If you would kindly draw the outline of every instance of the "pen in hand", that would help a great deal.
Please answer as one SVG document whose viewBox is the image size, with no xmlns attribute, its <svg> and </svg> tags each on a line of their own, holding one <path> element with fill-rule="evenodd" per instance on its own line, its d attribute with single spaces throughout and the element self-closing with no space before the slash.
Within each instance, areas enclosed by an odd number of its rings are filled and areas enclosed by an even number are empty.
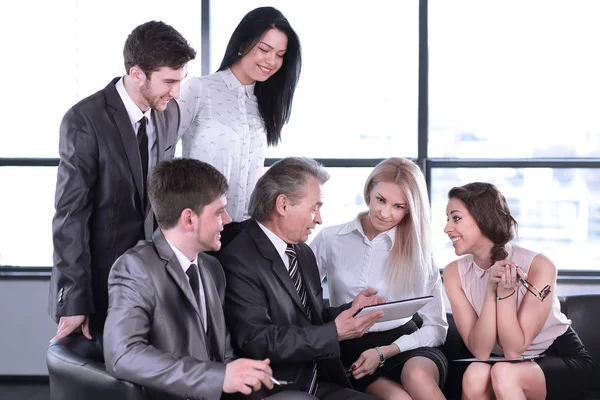
<svg viewBox="0 0 600 400">
<path fill-rule="evenodd" d="M 279 380 L 270 375 L 267 374 L 267 375 L 272 382 L 277 385 L 280 386 L 291 384 L 292 382 L 281 380 Z"/>
</svg>

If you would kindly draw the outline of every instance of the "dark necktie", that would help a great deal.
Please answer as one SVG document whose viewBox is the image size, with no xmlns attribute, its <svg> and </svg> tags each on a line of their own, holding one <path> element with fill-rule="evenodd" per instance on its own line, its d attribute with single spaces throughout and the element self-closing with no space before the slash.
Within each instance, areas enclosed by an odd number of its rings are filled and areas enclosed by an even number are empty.
<svg viewBox="0 0 600 400">
<path fill-rule="evenodd" d="M 211 329 L 208 323 L 209 314 L 210 310 L 208 308 L 208 300 L 206 300 L 206 307 L 203 306 L 199 291 L 200 287 L 199 285 L 200 277 L 198 268 L 195 264 L 191 264 L 186 273 L 188 275 L 192 289 L 201 313 L 203 326 L 207 335 L 208 341 L 208 354 L 212 361 L 222 361 L 222 357 L 219 356 L 218 340 L 213 329 Z M 208 283 L 204 282 L 206 278 L 203 278 L 203 289 L 206 296 L 206 290 Z M 203 271 L 203 275 L 207 273 Z"/>
<path fill-rule="evenodd" d="M 289 260 L 289 273 L 293 283 L 300 297 L 303 306 L 309 319 L 312 320 L 309 306 L 308 306 L 306 289 L 304 287 L 299 269 L 296 253 L 294 245 L 288 244 L 285 252 Z M 314 396 L 318 388 L 317 375 L 317 363 L 313 361 L 313 365 L 310 383 L 308 389 L 308 393 Z"/>
<path fill-rule="evenodd" d="M 293 283 L 300 297 L 303 306 L 310 320 L 311 318 L 310 309 L 307 302 L 307 295 L 306 290 L 303 284 L 297 261 L 296 252 L 294 246 L 290 244 L 288 244 L 285 252 L 288 257 L 289 261 L 289 273 Z"/>
<path fill-rule="evenodd" d="M 189 268 L 187 269 L 186 273 L 189 278 L 189 282 L 196 300 L 202 319 L 206 319 L 203 312 L 204 307 L 201 303 L 201 299 L 199 289 L 200 291 L 199 275 L 198 268 L 195 264 L 191 264 Z M 202 320 L 204 329 L 206 330 L 206 326 Z"/>
<path fill-rule="evenodd" d="M 145 209 L 147 194 L 146 196 L 146 191 L 148 171 L 149 164 L 148 149 L 147 122 L 147 119 L 145 116 L 140 119 L 137 135 L 137 138 L 141 161 L 143 176 L 143 197 L 142 202 Z"/>
</svg>

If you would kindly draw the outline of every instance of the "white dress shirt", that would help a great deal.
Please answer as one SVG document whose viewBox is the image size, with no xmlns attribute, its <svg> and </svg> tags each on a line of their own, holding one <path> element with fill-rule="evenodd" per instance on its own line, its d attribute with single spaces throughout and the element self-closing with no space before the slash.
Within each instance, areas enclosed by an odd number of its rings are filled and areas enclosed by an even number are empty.
<svg viewBox="0 0 600 400">
<path fill-rule="evenodd" d="M 316 257 L 322 280 L 326 275 L 329 290 L 330 304 L 336 306 L 351 302 L 360 291 L 370 287 L 378 290 L 378 295 L 384 297 L 388 301 L 393 301 L 430 295 L 435 297 L 417 312 L 423 320 L 423 326 L 412 334 L 402 336 L 394 342 L 402 352 L 425 346 L 434 347 L 442 345 L 445 339 L 448 327 L 442 293 L 440 274 L 436 267 L 432 265 L 432 275 L 422 287 L 415 287 L 412 291 L 401 296 L 390 295 L 386 271 L 386 262 L 395 241 L 396 228 L 379 234 L 371 242 L 364 233 L 359 217 L 347 223 L 324 228 L 314 239 L 310 245 Z M 408 318 L 377 323 L 368 331 L 386 331 L 403 325 L 412 319 Z"/>
<path fill-rule="evenodd" d="M 120 78 L 115 85 L 117 91 L 124 104 L 136 136 L 140 125 L 140 120 L 144 115 L 147 119 L 146 131 L 148 138 L 148 150 L 149 154 L 148 161 L 149 162 L 148 171 L 147 182 L 149 182 L 153 168 L 157 163 L 156 138 L 154 127 L 151 116 L 152 110 L 150 107 L 144 114 L 134 102 L 129 95 L 126 90 L 123 83 L 123 77 Z"/>
<path fill-rule="evenodd" d="M 181 110 L 181 122 L 179 134 L 182 139 L 182 157 L 199 159 L 212 165 L 227 178 L 229 185 L 227 196 L 227 210 L 234 222 L 241 222 L 249 218 L 248 207 L 250 196 L 259 178 L 263 174 L 267 140 L 264 124 L 259 112 L 257 100 L 254 94 L 254 85 L 242 85 L 231 71 L 227 69 L 207 76 L 190 78 L 183 85 L 179 102 Z"/>
<path fill-rule="evenodd" d="M 286 253 L 287 245 L 283 240 L 261 223 L 257 221 L 258 226 L 260 227 L 272 243 L 276 249 L 286 268 L 289 272 L 290 265 L 289 258 Z"/>
<path fill-rule="evenodd" d="M 198 274 L 200 268 L 203 268 L 198 259 L 191 261 L 176 247 L 167 239 L 167 242 L 173 251 L 186 276 L 189 283 L 189 278 L 187 274 L 187 270 L 189 269 L 192 264 L 196 264 L 198 269 Z M 202 280 L 199 274 L 199 289 L 202 320 L 203 327 L 206 333 L 207 329 L 207 315 L 205 293 L 204 293 Z"/>
</svg>

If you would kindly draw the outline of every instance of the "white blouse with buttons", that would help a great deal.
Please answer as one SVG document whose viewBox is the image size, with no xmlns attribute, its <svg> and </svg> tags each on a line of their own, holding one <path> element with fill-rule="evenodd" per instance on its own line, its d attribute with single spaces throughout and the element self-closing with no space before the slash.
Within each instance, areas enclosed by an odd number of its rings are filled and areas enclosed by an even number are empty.
<svg viewBox="0 0 600 400">
<path fill-rule="evenodd" d="M 445 340 L 448 327 L 442 295 L 442 284 L 438 269 L 434 265 L 430 279 L 421 287 L 415 287 L 411 292 L 401 296 L 390 296 L 386 270 L 386 262 L 395 241 L 396 228 L 377 235 L 372 241 L 368 239 L 363 230 L 359 217 L 347 223 L 324 228 L 314 239 L 310 245 L 315 255 L 322 280 L 326 275 L 329 292 L 330 305 L 337 306 L 351 302 L 360 291 L 370 287 L 378 290 L 378 295 L 392 301 L 430 295 L 435 297 L 417 312 L 423 320 L 423 326 L 412 334 L 402 336 L 394 342 L 402 352 L 425 346 L 435 347 L 442 345 Z M 370 332 L 391 330 L 410 322 L 411 317 L 402 319 L 377 323 L 370 328 Z"/>
<path fill-rule="evenodd" d="M 229 183 L 227 211 L 236 223 L 249 218 L 248 209 L 250 196 L 258 180 L 263 173 L 267 143 L 266 132 L 258 107 L 257 99 L 254 93 L 254 85 L 242 85 L 231 71 L 227 69 L 207 76 L 190 78 L 183 85 L 180 98 L 181 118 L 179 134 L 182 139 L 182 157 L 199 159 L 212 165 L 225 175 Z"/>
</svg>

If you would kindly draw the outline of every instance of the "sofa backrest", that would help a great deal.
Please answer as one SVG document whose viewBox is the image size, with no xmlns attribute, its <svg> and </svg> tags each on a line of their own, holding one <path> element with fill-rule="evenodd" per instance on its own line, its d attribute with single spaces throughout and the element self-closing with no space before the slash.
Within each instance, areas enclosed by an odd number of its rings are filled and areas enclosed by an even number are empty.
<svg viewBox="0 0 600 400">
<path fill-rule="evenodd" d="M 600 331 L 600 294 L 588 294 L 584 295 L 575 295 L 565 296 L 561 301 L 561 307 L 563 312 L 572 322 L 572 327 L 578 335 L 593 359 L 596 367 L 595 376 L 592 385 L 592 390 L 596 391 L 600 390 L 600 341 L 597 336 Z"/>
</svg>

